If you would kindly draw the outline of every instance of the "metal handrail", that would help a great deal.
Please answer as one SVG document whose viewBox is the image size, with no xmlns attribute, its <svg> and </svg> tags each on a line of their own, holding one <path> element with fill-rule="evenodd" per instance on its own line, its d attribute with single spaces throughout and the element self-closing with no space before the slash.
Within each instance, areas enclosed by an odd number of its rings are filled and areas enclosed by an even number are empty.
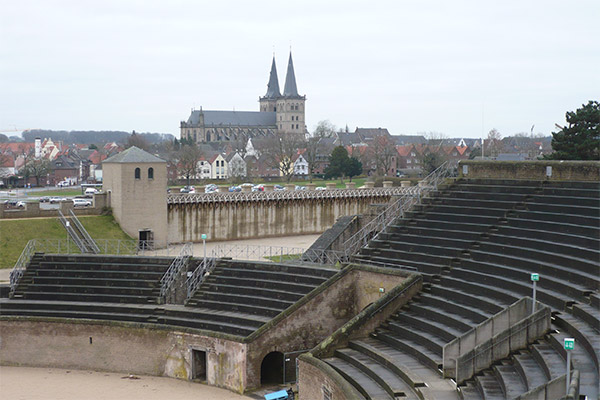
<svg viewBox="0 0 600 400">
<path fill-rule="evenodd" d="M 23 250 L 19 258 L 10 272 L 9 276 L 10 282 L 11 292 L 14 292 L 19 282 L 23 275 L 27 265 L 28 265 L 36 251 L 35 239 L 29 241 Z"/>
<path fill-rule="evenodd" d="M 193 256 L 192 243 L 186 243 L 182 248 L 179 254 L 171 263 L 169 267 L 165 273 L 162 277 L 160 281 L 161 285 L 160 291 L 160 295 L 163 299 L 171 287 L 177 276 L 180 272 L 182 268 L 186 265 L 189 258 Z"/>
<path fill-rule="evenodd" d="M 202 283 L 207 275 L 213 270 L 216 264 L 216 259 L 211 257 L 212 258 L 203 258 L 198 266 L 188 278 L 186 281 L 187 291 L 187 300 L 189 300 L 194 294 L 197 289 Z"/>
<path fill-rule="evenodd" d="M 82 253 L 87 253 L 88 250 L 83 241 L 76 233 L 73 227 L 67 224 L 68 220 L 60 210 L 58 210 L 59 218 L 60 221 L 66 230 L 69 236 L 73 241 Z"/>
<path fill-rule="evenodd" d="M 449 162 L 445 162 L 438 168 L 421 181 L 419 183 L 416 189 L 406 194 L 395 201 L 386 208 L 362 228 L 343 243 L 342 247 L 348 256 L 358 253 L 359 250 L 364 247 L 381 232 L 385 230 L 390 224 L 398 218 L 404 217 L 405 213 L 411 209 L 420 202 L 423 197 L 436 190 L 439 185 L 451 174 Z"/>
<path fill-rule="evenodd" d="M 91 253 L 98 254 L 100 251 L 97 245 L 91 236 L 83 226 L 77 217 L 74 213 L 72 209 L 69 208 L 70 218 L 75 224 L 77 228 L 83 237 L 88 249 Z"/>
</svg>

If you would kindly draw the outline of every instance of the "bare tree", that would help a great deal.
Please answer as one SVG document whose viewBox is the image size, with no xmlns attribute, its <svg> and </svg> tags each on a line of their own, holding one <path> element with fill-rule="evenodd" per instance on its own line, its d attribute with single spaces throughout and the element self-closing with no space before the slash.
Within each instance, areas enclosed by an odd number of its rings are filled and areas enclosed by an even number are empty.
<svg viewBox="0 0 600 400">
<path fill-rule="evenodd" d="M 499 131 L 495 129 L 489 131 L 487 138 L 487 153 L 494 157 L 496 157 L 502 148 L 502 137 Z"/>
<path fill-rule="evenodd" d="M 20 173 L 26 178 L 26 180 L 30 177 L 36 177 L 36 186 L 39 186 L 40 179 L 46 176 L 50 173 L 51 169 L 51 161 L 44 159 L 36 159 L 29 162 L 22 168 Z"/>
<path fill-rule="evenodd" d="M 194 144 L 191 145 L 187 144 L 182 146 L 180 150 L 177 154 L 177 168 L 179 175 L 185 177 L 189 187 L 191 179 L 195 179 L 198 172 L 198 164 L 202 155 L 200 149 Z"/>
<path fill-rule="evenodd" d="M 377 173 L 382 175 L 387 176 L 389 171 L 395 166 L 395 161 L 397 157 L 397 153 L 394 142 L 387 136 L 381 135 L 373 138 L 369 145 L 369 152 L 371 157 L 374 162 Z"/>
<path fill-rule="evenodd" d="M 448 138 L 446 134 L 439 132 L 432 131 L 426 132 L 421 133 L 427 140 L 428 145 L 430 150 L 436 153 L 440 152 L 444 143 Z"/>
<path fill-rule="evenodd" d="M 277 133 L 265 140 L 263 152 L 270 155 L 269 160 L 270 166 L 279 170 L 281 175 L 285 177 L 287 182 L 289 182 L 294 174 L 294 160 L 299 148 L 303 145 L 303 138 L 296 133 L 283 133 Z"/>
<path fill-rule="evenodd" d="M 312 136 L 320 138 L 333 137 L 335 136 L 337 128 L 328 120 L 323 120 L 318 122 L 317 126 L 316 126 Z"/>
<path fill-rule="evenodd" d="M 336 127 L 327 120 L 324 120 L 319 122 L 312 135 L 307 135 L 304 145 L 305 149 L 303 156 L 306 160 L 308 164 L 308 171 L 311 184 L 312 184 L 314 172 L 320 159 L 327 156 L 331 151 L 331 146 L 325 145 L 323 139 L 334 137 L 336 133 Z"/>
<path fill-rule="evenodd" d="M 243 160 L 246 157 L 247 153 L 248 138 L 246 135 L 240 134 L 237 138 L 236 140 L 230 142 L 231 150 L 236 153 L 240 155 Z"/>
<path fill-rule="evenodd" d="M 142 136 L 133 131 L 131 135 L 128 138 L 127 142 L 125 146 L 127 148 L 132 147 L 134 146 L 146 151 L 148 150 L 150 146 L 146 139 Z"/>
</svg>

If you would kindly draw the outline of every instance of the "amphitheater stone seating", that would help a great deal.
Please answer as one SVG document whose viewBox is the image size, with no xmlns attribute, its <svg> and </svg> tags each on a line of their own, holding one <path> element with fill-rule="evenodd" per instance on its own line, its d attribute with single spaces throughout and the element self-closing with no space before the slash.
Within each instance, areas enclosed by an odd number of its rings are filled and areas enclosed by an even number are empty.
<svg viewBox="0 0 600 400">
<path fill-rule="evenodd" d="M 125 256 L 38 254 L 34 254 L 13 295 L 13 299 L 57 301 L 137 303 L 147 304 L 157 303 L 160 290 L 160 280 L 172 261 L 171 257 L 147 257 Z"/>
<path fill-rule="evenodd" d="M 566 372 L 562 339 L 567 335 L 575 337 L 579 346 L 572 365 L 582 372 L 581 392 L 592 398 L 598 398 L 599 317 L 600 247 L 600 184 L 593 182 L 549 182 L 479 179 L 461 179 L 429 198 L 370 242 L 356 257 L 358 261 L 401 268 L 412 266 L 428 277 L 423 292 L 374 331 L 369 338 L 353 341 L 345 348 L 338 349 L 332 357 L 324 359 L 367 398 L 398 399 L 392 389 L 398 386 L 397 379 L 402 379 L 415 393 L 420 390 L 414 383 L 423 382 L 439 385 L 443 345 L 523 296 L 531 295 L 530 272 L 541 273 L 537 294 L 539 299 L 553 308 L 554 322 L 551 334 L 477 375 L 459 387 L 459 397 L 466 399 L 482 399 L 513 398 L 537 387 Z M 452 389 L 441 392 L 452 398 Z"/>
<path fill-rule="evenodd" d="M 213 270 L 203 283 L 186 303 L 186 309 L 210 315 L 219 315 L 235 317 L 239 326 L 245 326 L 253 331 L 259 326 L 268 321 L 295 303 L 318 286 L 334 275 L 338 271 L 331 269 L 307 266 L 245 261 L 219 260 Z M 165 319 L 170 317 L 168 311 Z"/>
<path fill-rule="evenodd" d="M 76 318 L 125 321 L 164 325 L 223 333 L 237 336 L 246 337 L 335 274 L 338 270 L 264 262 L 239 262 L 228 260 L 219 261 L 213 270 L 186 305 L 159 305 L 160 281 L 172 261 L 170 257 L 140 257 L 126 256 L 40 254 L 33 256 L 11 299 L 0 299 L 0 315 L 15 315 L 37 317 Z"/>
</svg>

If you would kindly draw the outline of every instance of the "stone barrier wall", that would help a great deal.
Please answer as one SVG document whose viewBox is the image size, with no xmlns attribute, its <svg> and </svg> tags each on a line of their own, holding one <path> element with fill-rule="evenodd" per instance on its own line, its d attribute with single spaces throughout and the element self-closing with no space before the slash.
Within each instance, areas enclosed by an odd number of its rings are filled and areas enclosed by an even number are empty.
<svg viewBox="0 0 600 400">
<path fill-rule="evenodd" d="M 0 219 L 31 218 L 36 218 L 43 217 L 50 218 L 59 216 L 58 211 L 60 210 L 65 215 L 69 215 L 69 208 L 78 216 L 83 215 L 100 215 L 105 208 L 109 206 L 108 201 L 108 195 L 104 193 L 94 195 L 91 207 L 74 207 L 72 201 L 60 202 L 57 208 L 47 209 L 41 209 L 39 202 L 26 203 L 26 207 L 21 209 L 6 209 L 3 204 L 0 210 Z"/>
<path fill-rule="evenodd" d="M 163 376 L 187 380 L 192 378 L 192 349 L 206 351 L 207 363 L 207 383 L 241 393 L 244 387 L 244 377 L 246 344 L 225 339 L 184 332 L 180 329 L 159 329 L 141 324 L 109 321 L 101 322 L 65 320 L 45 321 L 43 319 L 3 318 L 0 322 L 2 337 L 0 344 L 0 359 L 2 365 L 59 368 L 104 371 L 157 376 Z"/>
<path fill-rule="evenodd" d="M 309 234 L 319 234 L 332 227 L 338 218 L 343 216 L 363 214 L 367 211 L 372 203 L 387 203 L 394 194 L 411 188 L 395 188 L 391 189 L 363 189 L 304 192 L 300 194 L 296 192 L 287 193 L 283 192 L 218 194 L 206 196 L 196 195 L 196 201 L 192 201 L 193 197 L 176 196 L 169 198 L 168 209 L 168 235 L 170 242 L 201 242 L 201 234 L 207 234 L 210 240 L 231 240 Z"/>
<path fill-rule="evenodd" d="M 566 180 L 577 181 L 594 181 L 598 182 L 600 179 L 600 162 L 596 161 L 524 161 L 520 162 L 506 161 L 490 161 L 460 160 L 458 168 L 460 178 L 485 179 L 504 179 L 543 180 L 560 181 Z"/>
<path fill-rule="evenodd" d="M 536 311 L 532 314 L 531 309 L 533 299 L 525 297 L 444 346 L 443 353 L 443 369 L 444 377 L 454 378 L 458 384 L 470 378 L 478 372 L 491 366 L 494 362 L 507 357 L 513 352 L 526 347 L 549 331 L 551 318 L 550 308 L 536 301 Z"/>
</svg>

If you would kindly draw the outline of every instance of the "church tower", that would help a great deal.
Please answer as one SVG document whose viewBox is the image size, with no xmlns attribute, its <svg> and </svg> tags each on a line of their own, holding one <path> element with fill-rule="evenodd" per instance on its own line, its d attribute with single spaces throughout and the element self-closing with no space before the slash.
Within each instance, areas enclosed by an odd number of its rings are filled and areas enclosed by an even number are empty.
<svg viewBox="0 0 600 400">
<path fill-rule="evenodd" d="M 275 61 L 275 57 L 273 55 L 272 65 L 266 94 L 264 97 L 260 97 L 259 101 L 260 103 L 260 112 L 272 112 L 276 111 L 277 104 L 277 100 L 281 97 L 278 80 L 276 65 Z"/>
<path fill-rule="evenodd" d="M 305 106 L 306 96 L 301 96 L 298 93 L 291 51 L 290 53 L 283 95 L 277 100 L 277 115 L 276 119 L 278 128 L 280 132 L 292 133 L 296 133 L 304 135 L 306 131 L 305 120 Z"/>
</svg>

